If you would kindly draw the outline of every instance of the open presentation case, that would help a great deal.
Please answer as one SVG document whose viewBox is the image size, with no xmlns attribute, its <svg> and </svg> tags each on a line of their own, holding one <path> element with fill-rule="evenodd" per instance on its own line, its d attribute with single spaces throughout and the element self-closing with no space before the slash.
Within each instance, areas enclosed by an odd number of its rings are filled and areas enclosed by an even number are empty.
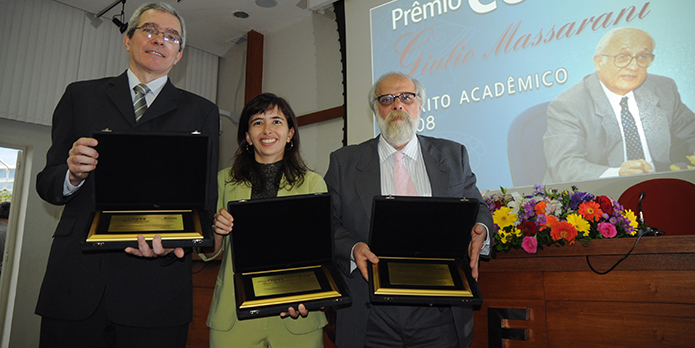
<svg viewBox="0 0 695 348">
<path fill-rule="evenodd" d="M 476 220 L 478 209 L 478 201 L 474 199 L 458 198 L 388 196 L 376 196 L 373 201 L 369 243 L 371 250 L 378 256 L 380 261 L 368 268 L 369 276 L 370 302 L 378 304 L 400 304 L 466 306 L 480 305 L 483 301 L 476 281 L 472 276 L 467 256 L 470 234 Z"/>
<path fill-rule="evenodd" d="M 333 239 L 331 216 L 330 196 L 325 193 L 228 202 L 228 210 L 234 218 L 234 227 L 230 235 L 232 248 L 237 315 L 241 319 L 278 315 L 291 307 L 296 308 L 301 302 L 310 310 L 317 310 L 323 307 L 350 304 L 351 299 L 340 272 L 333 263 Z"/>
<path fill-rule="evenodd" d="M 211 246 L 213 242 L 210 221 L 200 221 L 210 214 L 205 210 L 209 183 L 209 140 L 206 134 L 161 134 L 101 132 L 92 135 L 99 142 L 95 149 L 99 152 L 98 165 L 92 174 L 94 178 L 96 211 L 82 247 L 87 250 L 123 249 L 128 246 L 137 247 L 137 235 L 142 234 L 150 244 L 153 236 L 160 234 L 164 248 L 202 246 Z"/>
</svg>

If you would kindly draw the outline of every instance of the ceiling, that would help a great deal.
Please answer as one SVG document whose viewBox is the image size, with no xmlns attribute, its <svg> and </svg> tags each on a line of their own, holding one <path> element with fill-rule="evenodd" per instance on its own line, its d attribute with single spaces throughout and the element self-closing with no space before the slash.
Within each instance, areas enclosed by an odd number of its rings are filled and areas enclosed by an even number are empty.
<svg viewBox="0 0 695 348">
<path fill-rule="evenodd" d="M 276 0 L 277 6 L 270 8 L 264 8 L 257 5 L 256 1 L 270 1 L 265 0 L 169 0 L 167 2 L 173 5 L 184 19 L 187 27 L 187 40 L 186 45 L 220 56 L 224 55 L 240 38 L 245 38 L 247 31 L 254 30 L 265 35 L 281 29 L 311 16 L 312 11 L 321 11 L 337 0 Z M 117 0 L 54 0 L 92 14 L 98 14 L 112 5 L 117 4 L 101 16 L 102 25 L 112 25 L 114 30 L 118 30 L 117 26 L 110 22 L 113 17 L 120 14 L 122 6 Z M 136 8 L 151 0 L 125 0 L 125 22 L 132 15 Z M 249 14 L 249 18 L 241 19 L 232 15 L 238 11 L 243 11 Z"/>
</svg>

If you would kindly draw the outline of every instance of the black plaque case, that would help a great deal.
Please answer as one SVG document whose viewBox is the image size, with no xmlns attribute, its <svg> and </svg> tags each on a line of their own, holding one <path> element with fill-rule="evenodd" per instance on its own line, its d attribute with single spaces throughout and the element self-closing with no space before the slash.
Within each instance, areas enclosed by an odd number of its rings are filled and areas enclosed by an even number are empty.
<svg viewBox="0 0 695 348">
<path fill-rule="evenodd" d="M 477 283 L 471 274 L 467 253 L 471 230 L 475 223 L 479 206 L 477 199 L 432 197 L 376 196 L 373 201 L 369 244 L 371 249 L 380 259 L 379 264 L 371 264 L 369 268 L 369 280 L 370 302 L 377 304 L 473 306 L 482 304 L 482 297 Z"/>
<path fill-rule="evenodd" d="M 234 227 L 230 235 L 232 248 L 237 315 L 239 319 L 244 319 L 278 315 L 291 307 L 296 308 L 301 302 L 310 310 L 318 310 L 323 307 L 347 305 L 351 303 L 351 297 L 340 273 L 333 262 L 333 235 L 332 231 L 330 197 L 327 193 L 228 202 L 228 210 L 234 218 Z M 284 289 L 272 289 L 268 284 L 295 284 Z"/>
<path fill-rule="evenodd" d="M 82 246 L 83 250 L 111 250 L 137 247 L 137 235 L 142 234 L 150 245 L 154 235 L 160 234 L 164 248 L 212 246 L 213 242 L 208 213 L 205 209 L 209 182 L 209 136 L 201 134 L 164 134 L 101 132 L 92 135 L 99 142 L 95 149 L 99 152 L 98 164 L 94 172 L 94 197 L 97 208 Z"/>
</svg>

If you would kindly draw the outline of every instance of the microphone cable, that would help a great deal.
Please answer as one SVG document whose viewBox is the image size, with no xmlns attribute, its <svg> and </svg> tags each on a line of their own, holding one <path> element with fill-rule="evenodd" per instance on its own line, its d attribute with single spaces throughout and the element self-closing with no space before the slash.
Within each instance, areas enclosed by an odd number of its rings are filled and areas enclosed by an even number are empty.
<svg viewBox="0 0 695 348">
<path fill-rule="evenodd" d="M 655 237 L 666 233 L 655 228 L 644 226 L 644 220 L 642 210 L 642 201 L 645 195 L 646 195 L 645 191 L 641 191 L 638 203 L 639 216 L 640 222 L 644 227 L 637 231 L 637 238 L 631 249 L 619 260 L 611 267 L 607 271 L 601 272 L 594 269 L 589 259 L 589 255 L 586 255 L 587 264 L 593 272 L 600 275 L 604 275 L 612 271 L 616 267 L 624 260 L 628 257 L 635 248 L 640 239 L 645 235 L 653 233 Z"/>
</svg>

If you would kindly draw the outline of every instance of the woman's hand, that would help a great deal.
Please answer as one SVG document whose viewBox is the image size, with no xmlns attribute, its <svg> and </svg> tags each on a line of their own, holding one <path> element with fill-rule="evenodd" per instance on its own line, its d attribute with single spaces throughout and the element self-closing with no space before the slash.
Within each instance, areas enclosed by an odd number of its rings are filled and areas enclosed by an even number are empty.
<svg viewBox="0 0 695 348">
<path fill-rule="evenodd" d="M 289 307 L 287 312 L 283 312 L 279 315 L 283 318 L 287 317 L 288 316 L 293 317 L 291 318 L 296 319 L 300 316 L 305 318 L 308 314 L 308 311 L 304 305 L 300 303 L 297 310 L 294 309 L 294 307 Z"/>
<path fill-rule="evenodd" d="M 234 218 L 229 213 L 226 209 L 222 208 L 214 215 L 214 220 L 213 229 L 216 234 L 223 236 L 228 235 L 232 231 Z"/>
</svg>

